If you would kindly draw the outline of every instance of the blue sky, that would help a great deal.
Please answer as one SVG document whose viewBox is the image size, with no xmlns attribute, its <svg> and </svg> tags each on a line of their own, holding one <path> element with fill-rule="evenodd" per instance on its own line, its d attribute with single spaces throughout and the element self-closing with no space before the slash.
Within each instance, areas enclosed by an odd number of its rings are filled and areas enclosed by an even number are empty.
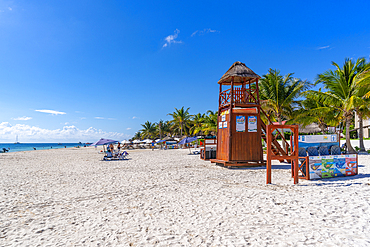
<svg viewBox="0 0 370 247">
<path fill-rule="evenodd" d="M 317 74 L 332 68 L 331 61 L 342 64 L 345 58 L 370 57 L 370 1 L 206 1 L 46 1 L 0 1 L 0 142 L 13 142 L 18 134 L 20 142 L 39 142 L 94 141 L 102 137 L 121 140 L 131 138 L 146 120 L 153 122 L 171 119 L 167 114 L 182 106 L 189 107 L 192 114 L 209 110 L 217 110 L 218 98 L 218 80 L 235 61 L 241 61 L 260 75 L 266 74 L 269 68 L 279 69 L 283 75 L 294 71 L 296 77 L 313 81 Z"/>
</svg>

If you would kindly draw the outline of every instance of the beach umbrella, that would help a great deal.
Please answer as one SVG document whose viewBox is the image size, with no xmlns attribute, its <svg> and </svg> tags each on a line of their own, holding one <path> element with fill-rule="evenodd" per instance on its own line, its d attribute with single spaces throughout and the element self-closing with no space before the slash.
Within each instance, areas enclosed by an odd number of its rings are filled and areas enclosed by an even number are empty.
<svg viewBox="0 0 370 247">
<path fill-rule="evenodd" d="M 156 143 L 161 143 L 167 141 L 165 140 L 160 140 L 156 141 Z"/>
<path fill-rule="evenodd" d="M 106 145 L 113 143 L 115 143 L 119 142 L 114 140 L 101 138 L 100 140 L 96 142 L 91 144 L 90 146 L 92 146 L 103 145 L 104 152 L 105 152 L 105 148 L 104 145 Z"/>
<path fill-rule="evenodd" d="M 178 144 L 180 145 L 188 143 L 190 143 L 197 140 L 197 137 L 185 137 L 185 138 L 181 140 Z M 191 154 L 191 150 L 189 146 L 189 151 Z"/>
<path fill-rule="evenodd" d="M 131 142 L 127 140 L 124 140 L 120 143 L 125 144 L 130 144 Z"/>
<path fill-rule="evenodd" d="M 101 138 L 100 140 L 96 142 L 91 144 L 90 146 L 104 145 L 114 143 L 115 143 L 119 142 L 114 140 Z"/>
<path fill-rule="evenodd" d="M 193 142 L 193 141 L 197 140 L 197 137 L 185 137 L 185 138 L 181 140 L 178 144 L 180 145 Z"/>
</svg>

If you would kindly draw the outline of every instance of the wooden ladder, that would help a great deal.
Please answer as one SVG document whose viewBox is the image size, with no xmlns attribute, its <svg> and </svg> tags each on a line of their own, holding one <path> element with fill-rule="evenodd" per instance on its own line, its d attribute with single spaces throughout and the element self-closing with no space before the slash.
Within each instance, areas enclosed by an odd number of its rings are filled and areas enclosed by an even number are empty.
<svg viewBox="0 0 370 247">
<path fill-rule="evenodd" d="M 273 137 L 271 150 L 275 155 L 284 156 L 288 155 L 286 151 L 281 147 L 280 143 L 276 140 L 276 137 Z M 262 132 L 261 135 L 266 144 L 267 144 L 267 139 L 266 134 L 267 130 L 266 125 L 261 119 Z M 276 136 L 280 135 L 282 137 L 282 141 L 285 142 L 286 146 L 287 150 L 288 149 L 290 145 L 288 143 L 280 132 L 281 131 L 277 131 L 277 135 Z M 270 124 L 274 124 L 273 123 L 269 118 L 265 112 L 261 109 L 260 109 L 263 114 L 265 115 L 268 120 Z"/>
</svg>

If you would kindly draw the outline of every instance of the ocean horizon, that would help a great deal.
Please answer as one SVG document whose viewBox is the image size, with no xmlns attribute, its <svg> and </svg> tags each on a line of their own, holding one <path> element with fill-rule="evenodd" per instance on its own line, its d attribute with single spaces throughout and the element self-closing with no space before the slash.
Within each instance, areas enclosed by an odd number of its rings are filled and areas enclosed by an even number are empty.
<svg viewBox="0 0 370 247">
<path fill-rule="evenodd" d="M 9 150 L 8 152 L 32 151 L 37 150 L 57 149 L 64 148 L 69 148 L 73 147 L 82 146 L 82 147 L 86 145 L 85 143 L 0 143 L 0 153 L 2 153 L 4 149 Z"/>
</svg>

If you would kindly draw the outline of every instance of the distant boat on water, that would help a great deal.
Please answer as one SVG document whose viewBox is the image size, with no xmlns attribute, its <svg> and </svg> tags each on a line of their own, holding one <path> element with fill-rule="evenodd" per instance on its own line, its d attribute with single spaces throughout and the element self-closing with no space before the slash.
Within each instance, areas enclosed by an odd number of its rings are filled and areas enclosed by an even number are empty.
<svg viewBox="0 0 370 247">
<path fill-rule="evenodd" d="M 18 134 L 16 137 L 16 140 L 14 144 L 20 144 L 20 142 L 18 140 Z"/>
</svg>

